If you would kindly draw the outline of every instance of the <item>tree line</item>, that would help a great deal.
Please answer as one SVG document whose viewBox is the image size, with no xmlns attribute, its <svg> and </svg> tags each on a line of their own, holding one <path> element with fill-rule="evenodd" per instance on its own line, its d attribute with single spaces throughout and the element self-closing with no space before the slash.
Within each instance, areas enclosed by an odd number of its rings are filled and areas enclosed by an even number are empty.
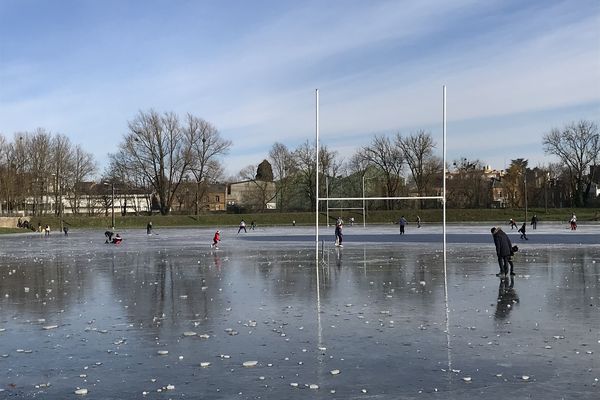
<svg viewBox="0 0 600 400">
<path fill-rule="evenodd" d="M 254 181 L 257 194 L 255 203 L 248 206 L 260 211 L 274 196 L 280 211 L 315 210 L 316 154 L 314 143 L 308 140 L 293 149 L 280 142 L 274 143 L 261 166 L 245 166 L 236 177 L 225 178 L 223 161 L 234 143 L 223 138 L 217 128 L 209 122 L 192 114 L 180 116 L 174 112 L 141 111 L 130 121 L 115 153 L 109 155 L 109 164 L 101 174 L 100 181 L 128 188 L 142 188 L 154 193 L 156 206 L 162 214 L 169 214 L 183 186 L 193 185 L 195 193 L 191 208 L 183 212 L 199 214 L 210 184 L 236 179 Z M 506 207 L 520 207 L 528 197 L 530 206 L 547 206 L 550 192 L 550 207 L 577 207 L 598 205 L 598 200 L 590 196 L 594 184 L 599 181 L 600 136 L 595 122 L 583 120 L 550 130 L 543 135 L 542 144 L 545 154 L 557 156 L 559 162 L 531 168 L 525 159 L 513 159 L 504 174 L 495 176 L 484 174 L 485 163 L 478 159 L 459 158 L 448 163 L 447 199 L 448 207 L 467 208 L 491 207 L 493 187 L 502 186 Z M 443 166 L 442 160 L 435 152 L 437 145 L 430 132 L 419 130 L 410 134 L 374 135 L 369 142 L 345 160 L 336 152 L 324 145 L 318 150 L 320 197 L 366 197 L 431 196 L 440 194 Z M 0 203 L 3 213 L 13 213 L 26 207 L 25 201 L 30 201 L 28 212 L 37 215 L 48 213 L 43 197 L 69 193 L 73 212 L 78 213 L 78 198 L 84 193 L 79 183 L 98 177 L 98 168 L 93 156 L 61 134 L 55 134 L 40 128 L 32 132 L 16 132 L 11 142 L 0 133 Z M 369 203 L 370 208 L 394 209 L 406 205 L 397 200 Z M 410 207 L 440 207 L 439 201 L 421 200 L 411 202 Z M 264 183 L 274 181 L 275 193 L 268 192 Z"/>
</svg>

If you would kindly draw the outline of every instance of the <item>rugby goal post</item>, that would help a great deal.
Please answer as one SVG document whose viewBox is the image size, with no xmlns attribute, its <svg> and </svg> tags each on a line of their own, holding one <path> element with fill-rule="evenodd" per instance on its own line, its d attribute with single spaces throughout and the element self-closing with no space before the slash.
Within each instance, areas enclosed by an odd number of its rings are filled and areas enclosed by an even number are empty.
<svg viewBox="0 0 600 400">
<path fill-rule="evenodd" d="M 442 150 L 443 156 L 443 163 L 442 196 L 418 196 L 414 197 L 410 196 L 388 197 L 365 197 L 363 192 L 363 197 L 328 197 L 328 192 L 325 198 L 319 197 L 319 150 L 320 144 L 319 140 L 320 134 L 319 111 L 319 89 L 315 89 L 315 152 L 316 180 L 315 197 L 316 201 L 315 208 L 315 259 L 318 265 L 319 257 L 319 205 L 321 201 L 363 201 L 363 203 L 368 200 L 417 200 L 436 199 L 442 201 L 443 217 L 443 252 L 444 274 L 446 274 L 446 211 L 446 177 L 447 173 L 446 158 L 446 85 L 443 86 L 442 126 L 443 140 L 442 138 L 443 146 Z M 327 214 L 329 214 L 329 205 L 327 208 Z"/>
<path fill-rule="evenodd" d="M 316 139 L 315 142 L 316 186 L 315 191 L 316 196 L 315 211 L 315 257 L 316 279 L 317 303 L 318 339 L 319 346 L 322 342 L 322 335 L 320 305 L 319 251 L 319 207 L 320 201 L 339 200 L 362 200 L 363 202 L 367 200 L 407 200 L 436 199 L 441 200 L 443 212 L 443 263 L 444 285 L 446 338 L 447 342 L 448 362 L 448 372 L 452 371 L 452 359 L 450 351 L 451 347 L 449 319 L 450 315 L 447 272 L 447 248 L 446 225 L 446 179 L 447 175 L 446 154 L 446 127 L 447 123 L 446 102 L 446 87 L 444 84 L 443 89 L 442 109 L 443 163 L 442 196 L 400 197 L 365 197 L 363 191 L 363 197 L 340 198 L 319 198 L 319 89 L 315 90 L 316 109 L 315 128 Z"/>
</svg>

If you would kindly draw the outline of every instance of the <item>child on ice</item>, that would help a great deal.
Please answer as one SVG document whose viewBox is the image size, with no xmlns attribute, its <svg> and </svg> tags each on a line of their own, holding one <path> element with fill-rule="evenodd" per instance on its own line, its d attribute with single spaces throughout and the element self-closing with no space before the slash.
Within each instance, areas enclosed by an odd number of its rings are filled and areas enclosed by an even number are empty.
<svg viewBox="0 0 600 400">
<path fill-rule="evenodd" d="M 221 231 L 217 230 L 214 235 L 213 239 L 213 243 L 211 244 L 211 248 L 219 249 L 218 248 L 218 243 L 220 240 L 220 232 Z"/>
</svg>

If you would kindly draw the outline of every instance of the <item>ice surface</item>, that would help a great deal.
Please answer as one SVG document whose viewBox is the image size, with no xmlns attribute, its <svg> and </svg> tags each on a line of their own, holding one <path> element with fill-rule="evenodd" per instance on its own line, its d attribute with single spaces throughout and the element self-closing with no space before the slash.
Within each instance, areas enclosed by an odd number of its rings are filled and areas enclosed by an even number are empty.
<svg viewBox="0 0 600 400">
<path fill-rule="evenodd" d="M 7 235 L 0 236 L 0 397 L 67 399 L 82 387 L 88 391 L 85 398 L 147 398 L 168 391 L 168 397 L 216 399 L 247 398 L 327 399 L 406 398 L 502 399 L 527 397 L 597 399 L 600 388 L 600 226 L 583 224 L 573 233 L 563 225 L 539 225 L 526 242 L 505 228 L 520 250 L 515 257 L 515 277 L 502 281 L 494 275 L 498 270 L 488 225 L 449 225 L 446 299 L 440 225 L 408 226 L 406 235 L 400 237 L 397 226 L 345 227 L 344 249 L 334 247 L 333 228 L 321 228 L 320 241 L 315 241 L 314 230 L 306 227 L 262 228 L 237 235 L 237 229 L 220 227 L 222 238 L 219 250 L 209 248 L 214 229 L 158 229 L 149 237 L 144 230 L 120 230 L 124 240 L 120 245 L 104 244 L 103 231 L 69 231 L 69 236 Z"/>
</svg>

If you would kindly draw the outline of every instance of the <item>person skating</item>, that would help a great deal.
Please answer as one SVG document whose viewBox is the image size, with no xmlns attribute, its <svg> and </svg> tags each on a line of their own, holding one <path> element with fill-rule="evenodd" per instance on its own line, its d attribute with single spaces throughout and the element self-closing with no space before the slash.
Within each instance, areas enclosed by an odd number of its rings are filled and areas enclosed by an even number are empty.
<svg viewBox="0 0 600 400">
<path fill-rule="evenodd" d="M 151 220 L 147 225 L 147 234 L 150 235 L 152 234 L 152 230 L 153 228 Z"/>
<path fill-rule="evenodd" d="M 339 247 L 343 247 L 342 243 L 343 241 L 343 235 L 342 231 L 343 227 L 343 220 L 339 216 L 337 220 L 336 219 L 335 234 L 336 240 L 335 245 Z"/>
<path fill-rule="evenodd" d="M 518 231 L 519 234 L 520 232 L 520 239 L 523 239 L 528 240 L 526 233 L 526 223 L 524 222 L 521 227 Z"/>
<path fill-rule="evenodd" d="M 511 228 L 511 230 L 515 228 L 519 228 L 518 227 L 515 221 L 511 218 L 509 221 L 509 224 Z"/>
<path fill-rule="evenodd" d="M 213 243 L 211 244 L 211 248 L 219 249 L 218 248 L 218 243 L 220 240 L 220 232 L 221 231 L 217 230 L 214 235 L 213 239 Z"/>
<path fill-rule="evenodd" d="M 255 230 L 256 226 L 254 219 L 253 221 L 251 221 L 250 229 L 253 230 Z"/>
<path fill-rule="evenodd" d="M 112 243 L 112 238 L 114 234 L 112 231 L 108 230 L 104 232 L 106 239 L 105 243 Z"/>
<path fill-rule="evenodd" d="M 501 271 L 495 276 L 502 276 L 506 277 L 509 272 L 508 268 L 510 264 L 510 271 L 511 275 L 515 275 L 513 270 L 514 266 L 511 258 L 514 253 L 512 244 L 508 236 L 498 227 L 491 227 L 491 233 L 492 233 L 499 265 Z"/>
<path fill-rule="evenodd" d="M 421 220 L 420 216 L 417 216 L 416 222 L 417 224 L 417 228 L 420 228 L 421 226 Z"/>
<path fill-rule="evenodd" d="M 577 222 L 576 215 L 573 213 L 571 218 L 569 222 L 570 222 L 570 229 L 572 230 L 576 230 L 577 228 Z"/>
<path fill-rule="evenodd" d="M 407 221 L 404 216 L 401 216 L 400 220 L 399 221 L 400 229 L 400 233 L 401 235 L 405 234 L 405 226 L 407 223 Z"/>
<path fill-rule="evenodd" d="M 244 220 L 242 219 L 239 225 L 238 234 L 239 234 L 242 229 L 243 229 L 245 233 L 247 233 L 246 226 L 246 224 Z"/>
<path fill-rule="evenodd" d="M 120 244 L 122 241 L 123 240 L 119 233 L 118 232 L 112 240 L 112 243 L 115 244 Z"/>
<path fill-rule="evenodd" d="M 50 234 L 50 229 L 49 225 L 46 225 L 44 230 L 45 232 L 45 236 L 49 236 Z"/>
<path fill-rule="evenodd" d="M 538 219 L 536 214 L 534 214 L 531 220 L 531 225 L 533 230 L 535 230 L 537 229 L 537 225 Z"/>
</svg>

